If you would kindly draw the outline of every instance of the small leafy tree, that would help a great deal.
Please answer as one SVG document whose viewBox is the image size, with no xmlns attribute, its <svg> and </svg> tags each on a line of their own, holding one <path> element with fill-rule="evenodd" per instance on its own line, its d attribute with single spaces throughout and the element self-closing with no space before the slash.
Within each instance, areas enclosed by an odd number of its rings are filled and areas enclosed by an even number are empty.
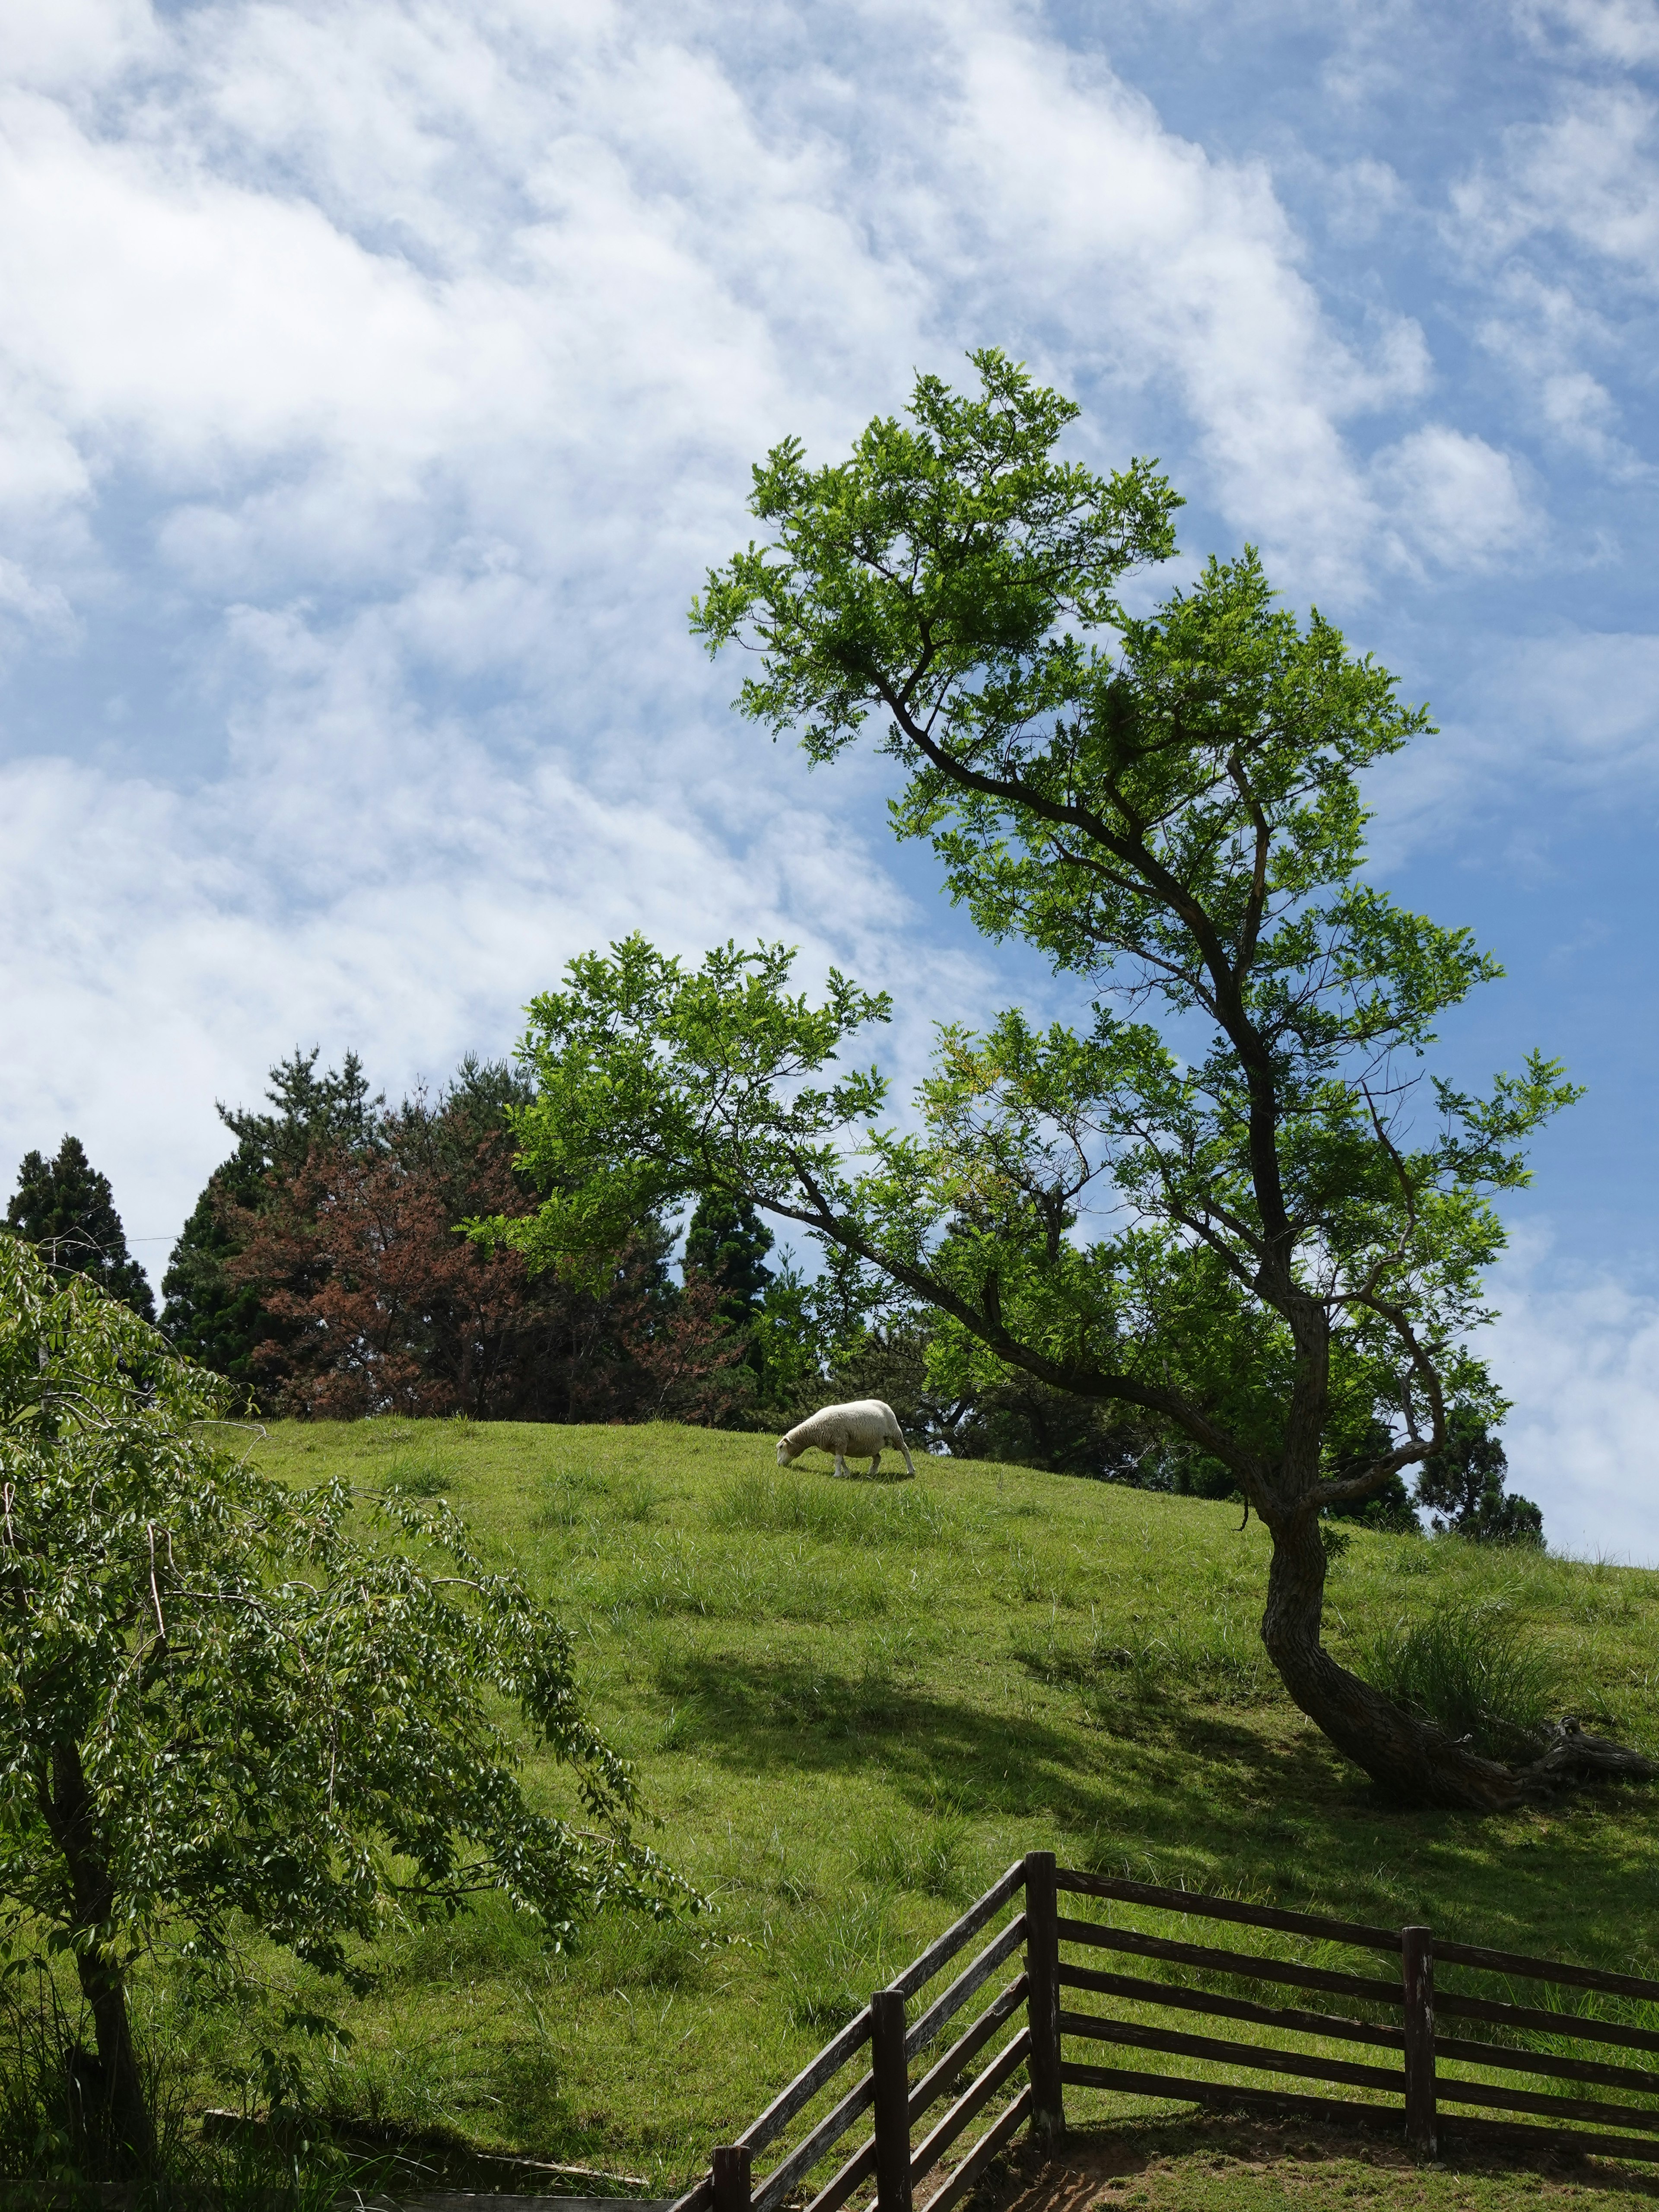
<svg viewBox="0 0 1659 2212">
<path fill-rule="evenodd" d="M 1542 1512 L 1531 1500 L 1506 1490 L 1507 1457 L 1501 1442 L 1480 1412 L 1471 1407 L 1456 1407 L 1449 1413 L 1444 1444 L 1424 1461 L 1416 1485 L 1417 1503 L 1431 1510 L 1434 1529 L 1480 1541 L 1543 1545 Z"/>
<path fill-rule="evenodd" d="M 635 1790 L 628 1771 L 583 1716 L 567 1636 L 514 1577 L 485 1567 L 448 1510 L 398 1496 L 357 1497 L 338 1483 L 290 1492 L 217 1442 L 223 1385 L 175 1357 L 156 1331 L 77 1279 L 60 1286 L 19 1239 L 0 1237 L 0 1915 L 70 1953 L 95 2029 L 102 2116 L 116 2155 L 142 2164 L 154 2141 L 127 2009 L 128 1974 L 147 1948 L 170 1939 L 228 1972 L 238 1915 L 323 1971 L 347 1971 L 354 1939 L 372 1939 L 392 1911 L 428 1918 L 492 1888 L 538 1917 L 554 1943 L 606 1896 L 659 1911 L 674 1887 L 629 1833 Z M 573 1801 L 562 1812 L 536 1804 L 522 1783 L 509 1713 L 570 1768 Z"/>
<path fill-rule="evenodd" d="M 149 1322 L 155 1316 L 154 1296 L 143 1267 L 131 1255 L 108 1179 L 92 1167 L 80 1139 L 68 1133 L 51 1162 L 32 1150 L 21 1164 L 17 1189 L 8 1205 L 6 1225 L 36 1248 L 59 1280 L 78 1273 Z"/>
<path fill-rule="evenodd" d="M 1171 553 L 1176 493 L 1147 462 L 1103 479 L 1054 450 L 1077 409 L 994 351 L 980 354 L 975 395 L 919 379 L 907 422 L 872 422 L 844 463 L 811 470 L 791 440 L 756 468 L 752 509 L 770 534 L 710 576 L 692 621 L 714 651 L 740 641 L 757 656 L 742 711 L 830 763 L 872 728 L 898 774 L 896 826 L 938 853 L 950 891 L 988 935 L 1029 941 L 1082 996 L 1082 1024 L 1041 1030 L 1014 1009 L 979 1035 L 946 1026 L 911 1130 L 885 1126 L 885 1083 L 843 1055 L 890 1006 L 836 973 L 819 1004 L 794 992 L 786 950 L 720 948 L 689 970 L 636 938 L 571 964 L 564 988 L 535 1000 L 523 1052 L 538 1097 L 518 1117 L 521 1158 L 548 1193 L 538 1217 L 501 1231 L 537 1261 L 603 1249 L 628 1218 L 704 1191 L 748 1200 L 862 1260 L 938 1314 L 933 1366 L 973 1392 L 1018 1370 L 1053 1389 L 1139 1412 L 1225 1470 L 1273 1537 L 1263 1641 L 1291 1694 L 1345 1754 L 1405 1798 L 1479 1808 L 1512 1803 L 1542 1781 L 1478 1756 L 1337 1664 L 1322 1644 L 1326 1510 L 1364 1500 L 1444 1444 L 1446 1404 L 1482 1385 L 1465 1340 L 1485 1316 L 1480 1279 L 1504 1243 L 1491 1196 L 1526 1182 L 1525 1140 L 1575 1093 L 1555 1063 L 1535 1055 L 1481 1097 L 1436 1080 L 1425 1111 L 1413 1085 L 1440 1016 L 1498 970 L 1468 936 L 1399 908 L 1362 873 L 1364 769 L 1430 729 L 1386 673 L 1323 619 L 1281 609 L 1250 550 L 1138 614 L 1119 595 L 1127 573 Z M 1346 1446 L 1380 1410 L 1388 1446 L 1354 1467 Z"/>
</svg>

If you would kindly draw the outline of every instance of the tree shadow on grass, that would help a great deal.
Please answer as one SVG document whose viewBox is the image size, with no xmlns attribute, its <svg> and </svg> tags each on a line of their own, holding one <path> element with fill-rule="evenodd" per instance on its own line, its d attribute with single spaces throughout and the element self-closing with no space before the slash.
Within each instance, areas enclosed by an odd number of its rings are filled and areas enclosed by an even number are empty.
<svg viewBox="0 0 1659 2212">
<path fill-rule="evenodd" d="M 1164 1692 L 1121 1705 L 1106 1724 L 1061 1726 L 1037 1713 L 1008 1713 L 911 1681 L 882 1665 L 837 1668 L 810 1657 L 680 1650 L 657 1661 L 657 1687 L 677 1708 L 674 1741 L 735 1775 L 766 1782 L 785 1774 L 860 1778 L 878 1763 L 886 1784 L 921 1818 L 946 1803 L 963 1814 L 1012 1820 L 1071 1838 L 1061 1855 L 1081 1869 L 1285 1903 L 1388 1926 L 1425 1917 L 1446 1937 L 1653 1974 L 1653 1945 L 1632 1937 L 1629 1901 L 1647 1866 L 1641 1823 L 1620 1822 L 1620 1800 L 1577 1801 L 1567 1817 L 1486 1817 L 1403 1807 L 1389 1800 L 1311 1728 L 1282 1707 L 1233 1709 Z"/>
<path fill-rule="evenodd" d="M 931 1807 L 945 1794 L 965 1810 L 1076 1816 L 1081 1794 L 1084 1825 L 1107 1810 L 1097 1778 L 1079 1757 L 1079 1739 L 1022 1717 L 1000 1716 L 902 1682 L 884 1669 L 840 1670 L 806 1658 L 756 1658 L 686 1651 L 664 1656 L 654 1669 L 658 1688 L 678 1707 L 676 1743 L 693 1746 L 731 1771 L 758 1779 L 784 1771 L 857 1775 L 866 1771 L 874 1754 L 905 1796 Z"/>
<path fill-rule="evenodd" d="M 1242 1723 L 1157 1711 L 1139 1735 L 1055 1726 L 1038 1715 L 1001 1713 L 877 1669 L 836 1669 L 809 1657 L 680 1652 L 663 1656 L 655 1668 L 657 1687 L 676 1706 L 675 1745 L 697 1750 L 731 1772 L 759 1779 L 784 1772 L 861 1776 L 878 1758 L 886 1780 L 920 1814 L 946 1802 L 965 1813 L 1030 1819 L 1079 1838 L 1075 1863 L 1121 1869 L 1126 1851 L 1146 1879 L 1146 1856 L 1234 1855 L 1244 1826 L 1257 1834 L 1274 1806 L 1295 1808 L 1298 1844 L 1316 1858 L 1334 1842 L 1353 1793 L 1322 1741 L 1300 1735 L 1269 1741 Z"/>
</svg>

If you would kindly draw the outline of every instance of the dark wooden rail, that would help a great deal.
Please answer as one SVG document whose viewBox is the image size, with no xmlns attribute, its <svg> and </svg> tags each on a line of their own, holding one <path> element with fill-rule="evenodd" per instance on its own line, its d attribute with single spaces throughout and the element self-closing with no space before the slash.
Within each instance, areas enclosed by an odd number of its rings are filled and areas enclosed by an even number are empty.
<svg viewBox="0 0 1659 2212">
<path fill-rule="evenodd" d="M 1124 2011 L 1061 2011 L 1061 2036 L 1202 2062 L 1207 2068 L 1289 2076 L 1368 2093 L 1363 2100 L 1315 2097 L 1197 2074 L 1150 2071 L 1063 2059 L 1061 2083 L 1222 2106 L 1402 2119 L 1408 2144 L 1431 2155 L 1442 2134 L 1522 2142 L 1543 2136 L 1579 2150 L 1659 2160 L 1659 2070 L 1613 2063 L 1563 2047 L 1580 2042 L 1659 2052 L 1656 2030 L 1563 2006 L 1541 2006 L 1436 1989 L 1437 1966 L 1659 2007 L 1659 1982 L 1479 1946 L 1439 1942 L 1423 1926 L 1394 1930 L 1059 1869 L 1060 1892 L 1190 1919 L 1214 1919 L 1353 1949 L 1398 1954 L 1401 1978 L 1387 1979 L 1060 1915 L 1056 1924 L 1060 1945 L 1157 1962 L 1167 1971 L 1159 1979 L 1060 1960 L 1060 1987 L 1118 2000 Z M 1272 2006 L 1213 1986 L 1229 1980 L 1310 1990 L 1399 2013 L 1399 2025 L 1310 2007 Z M 1273 2039 L 1249 2041 L 1183 2033 L 1132 2015 L 1169 2009 L 1277 2031 Z M 1467 2078 L 1464 2069 L 1632 2092 L 1652 2103 L 1617 2101 Z M 1279 2036 L 1366 2045 L 1399 2056 L 1398 2064 L 1364 2064 L 1283 2045 Z M 1494 2028 L 1502 2040 L 1440 2033 L 1436 2015 Z M 1196 1970 L 1192 1978 L 1176 1979 L 1176 1967 Z M 1494 2122 L 1491 2112 L 1524 2117 Z"/>
<path fill-rule="evenodd" d="M 672 2212 L 839 2212 L 858 2197 L 864 2212 L 951 2212 L 1023 2125 L 1051 2142 L 1062 2134 L 1067 2086 L 1209 2106 L 1401 2126 L 1414 2151 L 1432 2156 L 1443 2133 L 1512 2144 L 1545 2140 L 1580 2151 L 1659 2160 L 1659 2069 L 1609 2063 L 1565 2047 L 1583 2043 L 1659 2054 L 1659 2030 L 1584 2010 L 1436 1989 L 1436 1966 L 1584 1992 L 1623 2005 L 1659 2006 L 1659 1982 L 1434 1938 L 1425 1926 L 1390 1929 L 1058 1868 L 1052 1853 L 1031 1852 L 1020 1861 L 827 2044 L 732 2144 L 714 2150 L 710 2167 Z M 1398 1959 L 1397 1973 L 1363 1973 L 1060 1911 L 1061 1895 L 1148 1915 L 1211 1922 Z M 1390 2017 L 1373 2020 L 1305 2003 L 1268 2003 L 1214 1984 L 1243 1983 L 1346 2000 Z M 1023 1905 L 913 2019 L 912 2002 L 1024 1893 Z M 1069 2045 L 1183 2061 L 1179 2072 L 1069 2057 Z M 1021 1969 L 986 2002 L 947 2049 L 931 2056 L 942 2034 L 1019 1954 Z M 1618 2100 L 1466 2077 L 1465 2069 L 1622 2092 Z M 1266 2038 L 1194 2033 L 1167 2021 L 1170 2014 L 1266 2031 Z M 1369 2048 L 1368 2063 L 1296 2046 L 1305 2042 Z M 1438 2033 L 1436 2015 L 1492 2029 L 1488 2038 Z M 1075 1960 L 1077 1950 L 1146 1965 L 1139 1973 Z M 851 2134 L 856 2143 L 812 2194 L 807 2185 Z M 841 2093 L 784 2148 L 785 2138 L 835 2084 Z M 938 2179 L 947 2156 L 982 2118 L 986 2123 L 965 2155 Z M 1311 2094 L 1285 2081 L 1333 2085 L 1347 2095 Z M 1278 2077 L 1271 2085 L 1238 2081 L 1240 2073 Z M 756 2159 L 771 2152 L 771 2170 L 757 2177 Z M 920 2140 L 915 2129 L 944 2105 Z M 1109 2002 L 1084 2009 L 1077 1996 Z"/>
<path fill-rule="evenodd" d="M 1036 2056 L 1030 2001 L 1033 1986 L 1052 1995 L 1048 2011 L 1058 2019 L 1054 1856 L 1034 1852 L 1018 1863 L 838 2033 L 732 2144 L 714 2151 L 709 2172 L 678 2202 L 673 2212 L 780 2212 L 868 2112 L 872 2130 L 806 2201 L 806 2212 L 835 2212 L 874 2183 L 867 2212 L 914 2212 L 919 2190 L 976 2122 L 1000 2102 L 971 2148 L 927 2197 L 921 2212 L 950 2212 L 1037 2107 L 1036 2082 L 1050 2087 L 1055 2126 L 1059 2124 L 1060 2068 L 1057 2028 Z M 753 2166 L 856 2060 L 862 2067 L 834 2101 L 758 2179 Z M 912 2019 L 910 2006 L 935 1978 L 1024 1893 L 1028 1901 Z M 931 2055 L 943 2032 L 1022 1953 L 1019 1969 L 942 2053 Z M 915 2126 L 945 2106 L 918 2141 Z M 909 2066 L 920 2057 L 924 2069 L 912 2083 Z M 1006 2096 L 1022 2069 L 1030 2078 Z M 1030 1902 L 1040 1901 L 1035 1927 Z"/>
</svg>

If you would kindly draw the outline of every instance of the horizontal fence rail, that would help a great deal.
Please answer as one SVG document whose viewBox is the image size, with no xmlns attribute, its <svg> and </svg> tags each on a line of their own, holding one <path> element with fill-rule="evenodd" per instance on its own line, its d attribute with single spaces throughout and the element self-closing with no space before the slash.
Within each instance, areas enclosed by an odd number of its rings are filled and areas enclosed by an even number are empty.
<svg viewBox="0 0 1659 2212">
<path fill-rule="evenodd" d="M 1059 2016 L 1066 2040 L 1197 2062 L 1206 2071 L 1158 2071 L 1063 2057 L 1061 2085 L 1300 2115 L 1402 2120 L 1407 2141 L 1418 2154 L 1433 2155 L 1442 2134 L 1522 2145 L 1542 2138 L 1577 2149 L 1659 2161 L 1659 2069 L 1618 2063 L 1576 2045 L 1613 2045 L 1639 2055 L 1659 2052 L 1656 2028 L 1563 2006 L 1526 2004 L 1456 1990 L 1436 1993 L 1436 1967 L 1592 1994 L 1659 2010 L 1659 1981 L 1484 1947 L 1435 1940 L 1426 1927 L 1387 1929 L 1058 1869 L 1057 1888 L 1070 1897 L 1136 1908 L 1137 1916 L 1218 1921 L 1340 1948 L 1397 1955 L 1397 1978 L 1348 1971 L 1063 1913 L 1057 1917 L 1060 1989 L 1112 2002 L 1085 2010 L 1073 2002 Z M 1393 2017 L 1376 2021 L 1323 2006 L 1272 2004 L 1215 1986 L 1231 1981 L 1345 1998 Z M 1239 2074 L 1288 2076 L 1364 2093 L 1347 2099 L 1309 2095 L 1236 2079 Z M 1268 2031 L 1256 2039 L 1188 2033 L 1168 2021 L 1170 2012 Z M 1368 2045 L 1389 2062 L 1369 2064 L 1297 2045 Z M 1146 1963 L 1158 1972 L 1128 1972 L 1075 1959 L 1075 1952 Z M 1620 2100 L 1564 2094 L 1547 2084 L 1585 2084 L 1626 2094 Z M 1440 2032 L 1436 2015 L 1494 2031 L 1487 2036 Z"/>
<path fill-rule="evenodd" d="M 1659 2057 L 1659 1981 L 1435 1938 L 1421 1925 L 1392 1929 L 1056 1867 L 1052 1853 L 1029 1852 L 826 2044 L 677 2203 L 672 2212 L 951 2212 L 1024 2126 L 1052 2142 L 1063 2132 L 1067 2087 L 1273 2114 L 1400 2127 L 1416 2154 L 1432 2156 L 1443 2134 L 1512 2148 L 1539 2144 L 1659 2162 L 1659 2065 L 1610 2061 L 1605 2050 Z M 1192 1939 L 1193 1921 L 1217 1923 L 1321 1947 L 1391 1957 L 1386 1974 Z M 1579 1993 L 1570 2004 L 1529 2003 L 1436 1986 L 1437 1968 Z M 1652 2007 L 1652 2026 L 1582 2008 L 1595 1998 L 1624 2008 Z M 1119 1906 L 1144 1920 L 1183 1923 L 1176 1935 L 1097 1916 Z M 991 1930 L 941 1991 L 911 2013 L 932 1983 Z M 966 2013 L 969 2021 L 936 2056 L 944 2031 Z M 1489 2031 L 1440 2033 L 1436 2017 Z M 1187 2021 L 1231 2025 L 1233 2033 L 1194 2033 Z M 1170 2063 L 1152 2068 L 1129 2063 L 1137 2053 Z"/>
</svg>

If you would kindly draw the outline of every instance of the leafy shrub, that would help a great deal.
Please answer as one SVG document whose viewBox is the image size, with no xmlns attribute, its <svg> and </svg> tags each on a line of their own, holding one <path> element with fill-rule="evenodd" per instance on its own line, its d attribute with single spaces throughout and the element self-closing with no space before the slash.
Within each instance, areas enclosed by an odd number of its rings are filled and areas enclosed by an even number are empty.
<svg viewBox="0 0 1659 2212">
<path fill-rule="evenodd" d="M 1500 1604 L 1472 1602 L 1452 1606 L 1414 1624 L 1401 1623 L 1378 1635 L 1366 1655 L 1362 1669 L 1371 1684 L 1394 1700 L 1441 1725 L 1454 1739 L 1469 1739 L 1475 1749 L 1494 1758 L 1524 1755 L 1535 1748 L 1559 1690 L 1558 1663 Z"/>
</svg>

